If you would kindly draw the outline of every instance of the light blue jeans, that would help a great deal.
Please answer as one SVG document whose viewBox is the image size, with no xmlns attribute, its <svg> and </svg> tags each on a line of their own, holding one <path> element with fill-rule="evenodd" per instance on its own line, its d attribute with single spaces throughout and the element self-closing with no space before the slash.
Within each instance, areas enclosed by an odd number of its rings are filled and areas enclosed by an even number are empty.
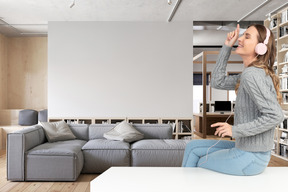
<svg viewBox="0 0 288 192">
<path fill-rule="evenodd" d="M 245 151 L 235 148 L 235 142 L 232 141 L 222 140 L 209 150 L 207 161 L 206 160 L 206 156 L 208 148 L 215 144 L 219 140 L 194 140 L 189 142 L 186 147 L 182 164 L 182 167 L 200 167 L 219 172 L 227 174 L 244 176 L 245 175 L 256 175 L 262 173 L 267 166 L 270 160 L 271 155 L 271 151 L 265 152 L 249 152 Z"/>
</svg>

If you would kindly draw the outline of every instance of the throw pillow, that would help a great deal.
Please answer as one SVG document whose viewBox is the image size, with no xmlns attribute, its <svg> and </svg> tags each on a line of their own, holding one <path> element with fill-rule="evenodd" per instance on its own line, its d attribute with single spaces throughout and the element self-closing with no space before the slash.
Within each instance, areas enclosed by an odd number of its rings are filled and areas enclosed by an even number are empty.
<svg viewBox="0 0 288 192">
<path fill-rule="evenodd" d="M 58 121 L 60 122 L 40 122 L 45 132 L 47 138 L 49 142 L 53 142 L 67 140 L 75 139 L 76 138 L 74 134 L 72 132 L 67 124 L 63 121 Z"/>
<path fill-rule="evenodd" d="M 117 125 L 111 130 L 107 132 L 103 135 L 106 139 L 123 141 L 127 142 L 131 142 L 139 140 L 144 138 L 144 134 L 141 133 L 137 130 L 130 124 L 124 121 Z"/>
</svg>

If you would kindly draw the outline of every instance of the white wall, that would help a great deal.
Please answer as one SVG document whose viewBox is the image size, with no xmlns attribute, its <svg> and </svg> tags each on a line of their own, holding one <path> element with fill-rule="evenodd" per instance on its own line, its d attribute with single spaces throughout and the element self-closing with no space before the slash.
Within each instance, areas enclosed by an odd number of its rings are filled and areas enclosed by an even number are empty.
<svg viewBox="0 0 288 192">
<path fill-rule="evenodd" d="M 49 22 L 48 43 L 48 105 L 49 117 L 175 117 L 191 117 L 193 113 L 193 22 L 174 22 L 170 23 L 162 22 Z"/>
</svg>

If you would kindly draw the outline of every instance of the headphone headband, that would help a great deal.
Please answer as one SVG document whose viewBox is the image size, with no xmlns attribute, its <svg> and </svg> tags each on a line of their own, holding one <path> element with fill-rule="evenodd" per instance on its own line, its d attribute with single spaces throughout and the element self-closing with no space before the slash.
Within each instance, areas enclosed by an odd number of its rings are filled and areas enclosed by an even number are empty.
<svg viewBox="0 0 288 192">
<path fill-rule="evenodd" d="M 267 45 L 269 40 L 270 34 L 271 33 L 269 29 L 266 27 L 265 26 L 266 30 L 266 37 L 263 43 L 266 45 Z"/>
</svg>

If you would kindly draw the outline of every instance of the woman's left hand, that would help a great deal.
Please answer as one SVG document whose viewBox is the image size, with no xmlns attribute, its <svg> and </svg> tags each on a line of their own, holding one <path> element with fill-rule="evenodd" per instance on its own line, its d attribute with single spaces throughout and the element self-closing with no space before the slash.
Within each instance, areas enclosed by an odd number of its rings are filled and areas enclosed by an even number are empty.
<svg viewBox="0 0 288 192">
<path fill-rule="evenodd" d="M 230 124 L 226 123 L 218 122 L 219 123 L 215 123 L 210 126 L 213 127 L 218 127 L 215 132 L 214 135 L 217 135 L 221 137 L 229 136 L 232 137 L 232 126 Z"/>
</svg>

